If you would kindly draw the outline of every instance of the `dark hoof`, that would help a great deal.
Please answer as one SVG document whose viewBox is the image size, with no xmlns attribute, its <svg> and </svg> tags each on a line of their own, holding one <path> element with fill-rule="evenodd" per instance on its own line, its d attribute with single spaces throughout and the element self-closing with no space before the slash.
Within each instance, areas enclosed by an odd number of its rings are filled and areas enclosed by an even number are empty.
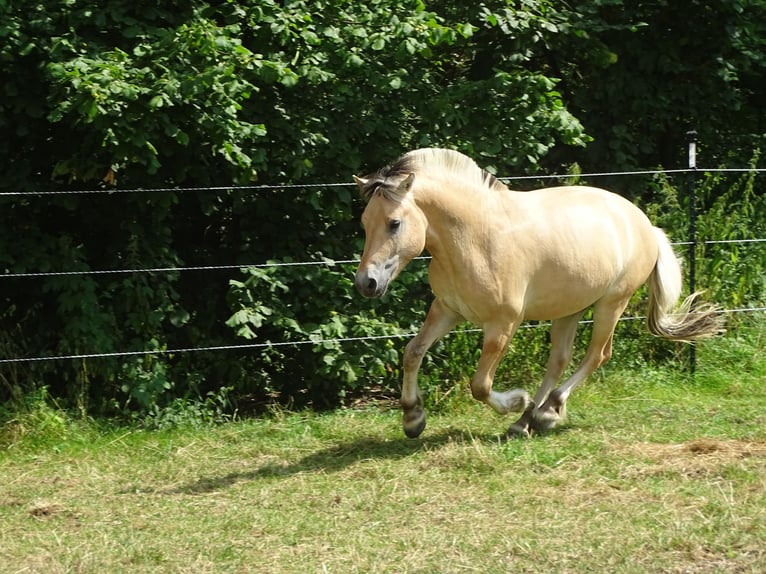
<svg viewBox="0 0 766 574">
<path fill-rule="evenodd" d="M 548 398 L 540 408 L 534 411 L 531 423 L 532 428 L 537 431 L 549 431 L 561 424 L 566 418 L 566 403 L 561 397 L 561 393 L 557 390 L 552 392 Z"/>
<path fill-rule="evenodd" d="M 527 439 L 531 437 L 530 428 L 528 425 L 513 424 L 509 428 L 505 435 L 505 439 Z"/>
<path fill-rule="evenodd" d="M 533 418 L 533 414 L 536 406 L 534 402 L 530 400 L 527 405 L 525 410 L 519 419 L 515 423 L 510 426 L 505 435 L 506 439 L 521 438 L 523 439 L 530 438 L 533 428 L 531 424 Z"/>
<path fill-rule="evenodd" d="M 418 438 L 426 427 L 426 420 L 425 411 L 419 410 L 414 412 L 405 413 L 403 423 L 403 429 L 406 436 L 411 439 Z"/>
<path fill-rule="evenodd" d="M 549 411 L 554 412 L 558 414 L 564 405 L 565 403 L 561 395 L 563 394 L 557 389 L 552 391 L 548 397 L 541 406 L 539 410 L 542 411 Z"/>
</svg>

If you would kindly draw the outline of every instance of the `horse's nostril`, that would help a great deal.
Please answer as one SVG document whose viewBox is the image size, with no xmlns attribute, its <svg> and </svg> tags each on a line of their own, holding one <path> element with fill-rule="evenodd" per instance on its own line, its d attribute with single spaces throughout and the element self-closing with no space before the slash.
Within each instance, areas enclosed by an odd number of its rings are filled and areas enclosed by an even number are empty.
<svg viewBox="0 0 766 574">
<path fill-rule="evenodd" d="M 376 279 L 372 278 L 369 278 L 367 286 L 368 291 L 370 292 L 374 292 L 377 287 L 377 283 Z"/>
</svg>

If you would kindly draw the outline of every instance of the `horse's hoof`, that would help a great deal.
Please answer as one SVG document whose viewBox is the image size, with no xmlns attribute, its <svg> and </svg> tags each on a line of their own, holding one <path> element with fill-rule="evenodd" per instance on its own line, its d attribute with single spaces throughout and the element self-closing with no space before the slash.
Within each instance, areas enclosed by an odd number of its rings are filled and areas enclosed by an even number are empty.
<svg viewBox="0 0 766 574">
<path fill-rule="evenodd" d="M 497 412 L 504 415 L 513 412 L 524 412 L 528 407 L 531 402 L 529 395 L 524 389 L 514 389 L 513 390 L 502 392 L 491 391 L 490 396 L 487 403 Z"/>
<path fill-rule="evenodd" d="M 563 423 L 566 418 L 566 405 L 561 405 L 557 408 L 553 408 L 551 407 L 538 409 L 533 414 L 531 422 L 531 425 L 534 430 L 544 432 L 552 430 Z"/>
<path fill-rule="evenodd" d="M 506 439 L 513 439 L 517 438 L 526 439 L 530 438 L 530 431 L 528 425 L 514 424 L 510 426 L 505 435 Z"/>
<path fill-rule="evenodd" d="M 561 424 L 566 418 L 566 402 L 562 399 L 561 394 L 557 389 L 550 394 L 548 398 L 539 409 L 535 409 L 532 413 L 531 424 L 532 428 L 537 431 L 549 431 Z"/>
<path fill-rule="evenodd" d="M 542 411 L 537 411 L 534 416 L 531 422 L 531 427 L 536 431 L 544 432 L 552 430 L 562 422 L 562 418 L 554 412 L 550 411 L 540 412 Z"/>
<path fill-rule="evenodd" d="M 418 438 L 426 426 L 426 420 L 425 411 L 421 410 L 406 413 L 404 416 L 403 425 L 403 429 L 406 436 L 411 439 Z"/>
</svg>

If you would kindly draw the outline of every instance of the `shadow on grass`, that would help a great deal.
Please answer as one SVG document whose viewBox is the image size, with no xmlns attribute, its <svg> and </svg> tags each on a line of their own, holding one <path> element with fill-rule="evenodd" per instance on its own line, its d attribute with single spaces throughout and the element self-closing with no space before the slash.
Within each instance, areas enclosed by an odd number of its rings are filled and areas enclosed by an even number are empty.
<svg viewBox="0 0 766 574">
<path fill-rule="evenodd" d="M 497 440 L 497 436 L 478 436 L 459 429 L 447 429 L 440 432 L 412 440 L 404 439 L 398 440 L 364 437 L 349 441 L 339 443 L 310 454 L 292 463 L 269 463 L 252 470 L 230 473 L 219 476 L 204 477 L 188 484 L 164 492 L 171 494 L 202 494 L 227 488 L 237 483 L 263 479 L 285 477 L 301 473 L 321 472 L 326 473 L 338 472 L 363 460 L 398 460 L 422 451 L 437 449 L 449 443 L 478 440 L 484 442 Z"/>
</svg>

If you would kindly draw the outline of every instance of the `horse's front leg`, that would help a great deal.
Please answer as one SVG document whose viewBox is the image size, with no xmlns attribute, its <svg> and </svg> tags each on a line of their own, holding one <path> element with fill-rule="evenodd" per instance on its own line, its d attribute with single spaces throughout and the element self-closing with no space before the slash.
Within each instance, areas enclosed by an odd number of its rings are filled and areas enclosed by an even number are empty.
<svg viewBox="0 0 766 574">
<path fill-rule="evenodd" d="M 509 325 L 504 325 L 500 327 L 485 327 L 482 350 L 476 372 L 471 381 L 471 391 L 474 398 L 488 404 L 496 411 L 501 414 L 525 411 L 530 400 L 527 392 L 522 389 L 515 389 L 503 392 L 499 392 L 492 390 L 493 381 L 497 368 L 504 356 L 513 335 L 518 327 L 519 322 L 513 322 Z"/>
<path fill-rule="evenodd" d="M 408 343 L 404 351 L 403 370 L 403 383 L 400 403 L 403 411 L 403 429 L 408 438 L 417 438 L 425 428 L 426 420 L 422 397 L 417 382 L 417 377 L 425 353 L 437 340 L 448 333 L 461 320 L 460 316 L 447 308 L 436 298 L 430 308 L 424 323 L 417 335 Z"/>
</svg>

